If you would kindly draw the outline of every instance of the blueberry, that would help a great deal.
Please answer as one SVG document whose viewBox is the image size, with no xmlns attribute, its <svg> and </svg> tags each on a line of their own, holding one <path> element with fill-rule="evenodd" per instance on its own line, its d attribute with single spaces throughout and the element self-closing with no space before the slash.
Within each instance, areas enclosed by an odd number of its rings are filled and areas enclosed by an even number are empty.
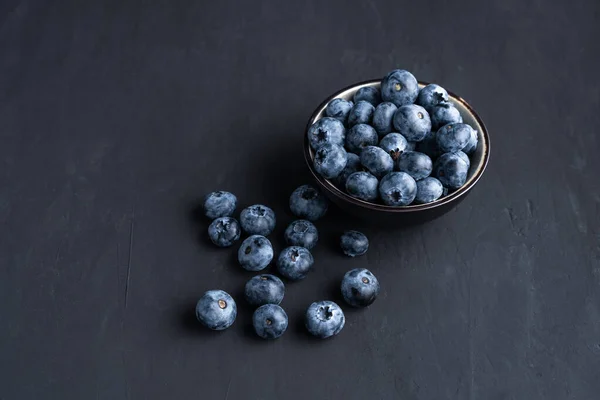
<svg viewBox="0 0 600 400">
<path fill-rule="evenodd" d="M 324 144 L 334 144 L 342 146 L 344 145 L 345 137 L 345 129 L 344 124 L 337 119 L 329 117 L 323 117 L 311 125 L 308 131 L 308 138 L 311 146 L 315 151 Z"/>
<path fill-rule="evenodd" d="M 348 126 L 353 126 L 357 124 L 370 124 L 373 116 L 374 110 L 374 106 L 370 103 L 366 101 L 362 100 L 357 102 L 351 110 L 348 116 Z"/>
<path fill-rule="evenodd" d="M 403 152 L 408 150 L 409 145 L 406 139 L 401 134 L 393 132 L 388 134 L 381 139 L 379 146 L 391 156 L 392 160 L 396 161 Z"/>
<path fill-rule="evenodd" d="M 354 102 L 357 103 L 360 101 L 366 101 L 376 107 L 381 103 L 381 96 L 380 91 L 376 88 L 371 86 L 367 86 L 359 89 L 355 94 L 353 98 Z"/>
<path fill-rule="evenodd" d="M 444 188 L 441 182 L 437 179 L 433 177 L 428 177 L 417 182 L 417 193 L 414 201 L 419 204 L 423 204 L 432 202 L 440 198 L 444 193 Z"/>
<path fill-rule="evenodd" d="M 477 148 L 478 142 L 478 135 L 476 130 L 472 129 L 471 130 L 471 136 L 469 141 L 467 145 L 463 148 L 463 152 L 469 155 L 473 154 Z"/>
<path fill-rule="evenodd" d="M 419 142 L 411 141 L 407 141 L 407 145 L 406 150 L 409 151 L 413 151 L 415 150 L 418 143 L 421 143 Z"/>
<path fill-rule="evenodd" d="M 236 196 L 229 192 L 223 191 L 216 191 L 207 195 L 204 202 L 204 208 L 205 214 L 208 218 L 213 219 L 221 217 L 228 217 L 232 215 L 236 209 L 237 201 Z"/>
<path fill-rule="evenodd" d="M 453 153 L 444 153 L 435 162 L 433 170 L 434 175 L 436 176 L 443 185 L 451 189 L 459 189 L 466 181 L 469 166 L 461 157 Z"/>
<path fill-rule="evenodd" d="M 253 318 L 253 326 L 257 335 L 264 339 L 276 339 L 283 335 L 288 326 L 288 317 L 284 310 L 279 305 L 271 304 L 265 304 L 254 311 Z"/>
<path fill-rule="evenodd" d="M 467 163 L 468 168 L 470 168 L 470 160 L 468 155 L 462 151 L 459 151 L 455 153 L 457 155 L 464 161 Z"/>
<path fill-rule="evenodd" d="M 233 298 L 227 293 L 221 290 L 212 290 L 205 292 L 198 302 L 195 310 L 197 319 L 205 326 L 213 330 L 224 330 L 233 324 L 237 315 L 237 307 Z"/>
<path fill-rule="evenodd" d="M 418 142 L 416 146 L 416 150 L 420 152 L 428 155 L 432 160 L 438 157 L 441 153 L 441 152 L 438 146 L 435 132 L 429 132 L 423 139 L 422 141 Z"/>
<path fill-rule="evenodd" d="M 335 303 L 331 301 L 319 301 L 311 304 L 306 311 L 305 322 L 306 327 L 309 333 L 319 338 L 327 338 L 338 334 L 344 326 L 345 322 L 345 317 L 341 308 Z"/>
<path fill-rule="evenodd" d="M 417 97 L 419 89 L 417 80 L 410 72 L 398 69 L 393 71 L 392 71 L 383 78 L 381 85 L 381 92 L 383 101 L 394 103 L 398 107 L 409 104 L 414 103 Z"/>
<path fill-rule="evenodd" d="M 351 230 L 344 232 L 340 239 L 340 245 L 344 254 L 350 257 L 354 257 L 362 255 L 366 253 L 369 246 L 369 242 L 367 237 L 363 233 L 356 231 Z"/>
<path fill-rule="evenodd" d="M 270 274 L 262 274 L 252 278 L 246 283 L 244 292 L 246 301 L 251 305 L 256 306 L 260 306 L 266 304 L 280 304 L 284 297 L 285 291 L 285 287 L 280 278 Z"/>
<path fill-rule="evenodd" d="M 220 247 L 228 247 L 234 244 L 235 241 L 239 240 L 241 233 L 240 225 L 237 220 L 231 217 L 221 217 L 214 220 L 210 225 L 208 229 L 208 233 L 211 241 L 216 245 Z"/>
<path fill-rule="evenodd" d="M 327 179 L 332 179 L 337 177 L 344 169 L 347 163 L 347 152 L 342 146 L 331 144 L 324 144 L 316 151 L 313 162 L 315 170 L 322 176 Z"/>
<path fill-rule="evenodd" d="M 423 153 L 411 151 L 408 151 L 401 154 L 397 162 L 398 170 L 408 173 L 411 176 L 417 181 L 427 177 L 431 174 L 432 168 L 432 161 L 430 157 Z"/>
<path fill-rule="evenodd" d="M 309 250 L 303 247 L 295 246 L 291 246 L 282 250 L 278 258 L 277 265 L 278 270 L 281 275 L 290 280 L 295 281 L 300 280 L 305 278 L 314 263 L 313 257 Z"/>
<path fill-rule="evenodd" d="M 430 116 L 424 108 L 418 105 L 410 104 L 398 108 L 393 117 L 393 124 L 396 130 L 404 136 L 409 141 L 421 141 L 431 129 L 431 123 Z"/>
<path fill-rule="evenodd" d="M 357 124 L 348 130 L 346 137 L 346 147 L 349 151 L 353 153 L 360 154 L 360 153 L 364 147 L 372 145 L 377 145 L 379 137 L 377 133 L 374 128 L 369 125 L 365 124 Z"/>
<path fill-rule="evenodd" d="M 378 179 L 368 172 L 361 171 L 351 174 L 348 178 L 345 186 L 347 193 L 353 197 L 366 201 L 373 201 L 377 199 L 378 195 Z"/>
<path fill-rule="evenodd" d="M 259 271 L 267 267 L 273 258 L 273 248 L 271 242 L 266 237 L 259 235 L 252 235 L 245 239 L 242 243 L 238 251 L 238 261 L 243 268 L 249 271 Z"/>
<path fill-rule="evenodd" d="M 442 87 L 436 84 L 429 84 L 420 90 L 415 103 L 423 107 L 429 111 L 435 106 L 439 104 L 444 102 L 448 102 L 449 97 L 447 91 Z"/>
<path fill-rule="evenodd" d="M 321 191 L 310 185 L 303 185 L 295 189 L 292 193 L 289 200 L 289 206 L 292 213 L 299 218 L 307 219 L 311 221 L 315 221 L 324 216 L 328 209 L 329 201 Z"/>
<path fill-rule="evenodd" d="M 379 194 L 384 204 L 392 206 L 405 206 L 410 204 L 414 199 L 416 195 L 416 182 L 411 176 L 404 172 L 391 172 L 382 179 L 379 186 Z"/>
<path fill-rule="evenodd" d="M 380 178 L 393 170 L 394 162 L 390 155 L 386 151 L 379 147 L 373 146 L 368 146 L 363 149 L 360 155 L 361 164 L 376 177 Z"/>
<path fill-rule="evenodd" d="M 310 221 L 304 220 L 295 220 L 286 229 L 284 233 L 284 237 L 288 245 L 303 247 L 309 249 L 314 248 L 318 241 L 319 236 L 317 228 Z"/>
<path fill-rule="evenodd" d="M 361 171 L 363 168 L 360 162 L 360 158 L 357 154 L 351 153 L 347 153 L 347 164 L 338 177 L 335 178 L 334 183 L 339 187 L 344 188 L 348 177 L 355 172 Z"/>
<path fill-rule="evenodd" d="M 266 236 L 270 234 L 273 230 L 275 228 L 276 220 L 275 214 L 272 209 L 263 205 L 257 204 L 246 208 L 240 213 L 240 222 L 242 227 L 245 232 L 251 235 L 259 235 Z"/>
<path fill-rule="evenodd" d="M 377 279 L 369 270 L 362 268 L 359 268 L 348 271 L 344 276 L 341 285 L 341 291 L 344 299 L 351 307 L 366 307 L 373 303 L 377 297 L 380 291 L 380 286 Z"/>
<path fill-rule="evenodd" d="M 344 124 L 348 123 L 347 122 L 348 115 L 354 104 L 352 101 L 344 100 L 346 99 L 337 98 L 330 101 L 327 106 L 325 110 L 325 114 L 329 117 L 337 119 Z"/>
<path fill-rule="evenodd" d="M 471 131 L 473 130 L 469 125 L 462 123 L 454 123 L 442 126 L 436 133 L 436 138 L 439 149 L 443 152 L 456 152 L 463 149 L 468 144 L 471 137 Z"/>
<path fill-rule="evenodd" d="M 443 126 L 452 123 L 462 123 L 463 121 L 459 111 L 452 103 L 448 102 L 444 102 L 437 105 L 432 108 L 430 116 L 431 119 L 432 129 L 436 131 Z"/>
<path fill-rule="evenodd" d="M 390 102 L 383 102 L 377 106 L 374 112 L 373 116 L 372 125 L 380 136 L 383 136 L 393 131 L 393 124 L 392 122 L 393 116 L 397 109 L 396 105 Z"/>
</svg>

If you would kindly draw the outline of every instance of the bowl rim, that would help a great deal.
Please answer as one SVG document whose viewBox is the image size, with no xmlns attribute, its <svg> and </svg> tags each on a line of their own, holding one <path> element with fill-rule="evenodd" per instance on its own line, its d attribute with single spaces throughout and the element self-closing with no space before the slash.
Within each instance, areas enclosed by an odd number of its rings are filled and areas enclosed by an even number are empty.
<svg viewBox="0 0 600 400">
<path fill-rule="evenodd" d="M 446 89 L 448 95 L 461 104 L 470 112 L 481 128 L 484 143 L 483 154 L 483 162 L 480 167 L 471 178 L 469 182 L 451 194 L 431 203 L 419 204 L 398 207 L 368 202 L 351 196 L 341 190 L 328 180 L 319 175 L 315 170 L 312 161 L 310 144 L 308 138 L 308 131 L 310 127 L 316 120 L 317 116 L 326 106 L 329 102 L 341 94 L 356 87 L 381 83 L 381 79 L 372 79 L 352 84 L 337 91 L 325 99 L 313 112 L 308 121 L 304 134 L 304 153 L 305 161 L 311 173 L 323 189 L 340 200 L 360 207 L 384 212 L 403 213 L 434 209 L 457 200 L 468 193 L 471 189 L 479 180 L 483 174 L 489 162 L 490 154 L 490 140 L 487 128 L 479 115 L 469 103 L 461 97 Z M 418 81 L 419 85 L 427 86 L 430 82 Z"/>
</svg>

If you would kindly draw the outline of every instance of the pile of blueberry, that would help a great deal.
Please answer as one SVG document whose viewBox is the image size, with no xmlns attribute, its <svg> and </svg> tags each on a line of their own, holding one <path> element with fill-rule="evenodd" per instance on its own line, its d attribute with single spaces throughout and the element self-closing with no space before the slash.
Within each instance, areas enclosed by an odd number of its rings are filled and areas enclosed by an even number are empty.
<svg viewBox="0 0 600 400">
<path fill-rule="evenodd" d="M 403 206 L 432 202 L 465 184 L 470 164 L 469 156 L 476 150 L 478 142 L 477 131 L 463 121 L 459 112 L 449 100 L 447 91 L 439 85 L 431 84 L 419 89 L 418 82 L 410 72 L 403 70 L 394 70 L 385 76 L 381 82 L 381 89 L 369 86 L 360 88 L 355 94 L 352 101 L 339 98 L 331 100 L 325 110 L 326 116 L 316 121 L 307 131 L 309 142 L 314 152 L 314 168 L 318 173 L 355 198 L 370 202 L 379 202 L 391 206 Z"/>
<path fill-rule="evenodd" d="M 233 217 L 237 204 L 237 197 L 228 191 L 211 192 L 205 199 L 204 210 L 207 217 L 213 220 L 208 229 L 210 240 L 219 247 L 230 247 L 239 241 L 243 230 L 248 236 L 242 241 L 238 251 L 238 260 L 241 267 L 248 271 L 257 272 L 266 268 L 274 258 L 273 246 L 267 237 L 275 228 L 276 218 L 272 209 L 263 205 L 253 205 L 241 211 L 239 221 Z M 293 214 L 300 219 L 293 221 L 284 232 L 285 240 L 288 246 L 279 253 L 276 263 L 278 274 L 289 281 L 299 281 L 306 277 L 314 263 L 311 251 L 318 242 L 319 234 L 313 222 L 324 216 L 328 209 L 329 203 L 322 193 L 310 185 L 304 185 L 297 188 L 290 196 L 290 208 Z M 286 287 L 280 278 L 271 274 L 260 274 L 250 279 L 245 286 L 245 300 L 256 309 L 253 315 L 253 326 L 257 335 L 265 339 L 274 339 L 283 335 L 288 325 L 288 316 L 280 304 L 284 297 Z M 232 325 L 237 317 L 237 306 L 232 296 L 221 290 L 209 290 L 201 297 L 196 306 L 196 317 L 205 326 L 214 330 L 223 330 Z M 321 338 L 331 337 L 340 332 L 345 323 L 345 316 L 340 306 L 332 301 L 318 301 L 311 304 L 306 311 L 305 326 L 312 335 Z M 378 281 L 368 269 L 353 269 L 344 275 L 341 285 L 342 298 L 352 307 L 366 307 L 376 299 L 380 289 Z M 353 258 L 367 253 L 369 242 L 365 235 L 356 231 L 347 231 L 341 236 L 340 245 L 344 254 Z"/>
</svg>

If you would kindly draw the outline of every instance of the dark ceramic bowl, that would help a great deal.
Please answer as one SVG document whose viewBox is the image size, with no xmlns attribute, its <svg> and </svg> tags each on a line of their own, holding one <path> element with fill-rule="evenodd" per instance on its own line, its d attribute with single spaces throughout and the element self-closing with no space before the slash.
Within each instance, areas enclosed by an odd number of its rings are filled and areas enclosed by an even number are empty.
<svg viewBox="0 0 600 400">
<path fill-rule="evenodd" d="M 314 152 L 309 145 L 307 130 L 316 121 L 324 116 L 324 111 L 328 103 L 335 98 L 342 98 L 351 100 L 358 89 L 368 86 L 380 88 L 380 80 L 372 80 L 350 86 L 328 97 L 314 112 L 309 120 L 305 134 L 304 148 L 305 160 L 317 184 L 328 198 L 342 209 L 355 216 L 382 225 L 402 226 L 426 222 L 442 215 L 450 210 L 463 200 L 483 175 L 490 156 L 490 142 L 487 130 L 482 120 L 467 102 L 455 94 L 448 92 L 451 101 L 460 112 L 464 122 L 472 126 L 478 133 L 478 146 L 476 150 L 471 156 L 471 165 L 466 183 L 458 190 L 434 202 L 425 204 L 396 207 L 373 203 L 354 198 L 336 187 L 333 183 L 319 175 L 313 167 Z M 419 88 L 428 84 L 419 82 Z"/>
</svg>

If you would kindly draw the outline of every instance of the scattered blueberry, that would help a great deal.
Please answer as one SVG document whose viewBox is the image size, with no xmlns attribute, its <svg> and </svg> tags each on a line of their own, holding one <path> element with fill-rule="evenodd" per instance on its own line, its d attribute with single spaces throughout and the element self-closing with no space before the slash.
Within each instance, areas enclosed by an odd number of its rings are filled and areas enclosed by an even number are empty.
<svg viewBox="0 0 600 400">
<path fill-rule="evenodd" d="M 310 250 L 310 249 L 314 248 L 318 241 L 319 236 L 317 228 L 310 221 L 304 220 L 295 220 L 286 229 L 284 233 L 284 237 L 288 245 L 303 247 Z"/>
<path fill-rule="evenodd" d="M 243 230 L 250 235 L 257 235 L 268 236 L 273 230 L 275 228 L 276 220 L 275 214 L 272 209 L 263 205 L 257 204 L 246 208 L 240 213 L 240 222 Z"/>
<path fill-rule="evenodd" d="M 388 134 L 381 139 L 379 146 L 390 155 L 395 162 L 403 152 L 408 150 L 409 143 L 407 141 L 401 134 L 393 132 Z"/>
<path fill-rule="evenodd" d="M 265 304 L 256 309 L 253 315 L 253 326 L 257 335 L 264 339 L 276 339 L 283 335 L 288 326 L 288 317 L 284 310 L 279 305 L 271 304 Z"/>
<path fill-rule="evenodd" d="M 305 278 L 314 263 L 313 257 L 309 250 L 303 247 L 295 246 L 291 246 L 282 250 L 278 258 L 277 267 L 280 274 L 286 278 L 295 281 L 300 280 Z"/>
<path fill-rule="evenodd" d="M 453 153 L 444 153 L 435 162 L 433 171 L 435 175 L 443 185 L 451 189 L 459 189 L 466 181 L 469 166 L 461 157 Z"/>
<path fill-rule="evenodd" d="M 390 102 L 383 102 L 378 105 L 375 110 L 373 116 L 372 125 L 380 136 L 383 136 L 393 131 L 393 124 L 392 122 L 393 116 L 397 109 L 396 105 Z"/>
<path fill-rule="evenodd" d="M 369 242 L 367 237 L 363 233 L 356 231 L 351 230 L 343 233 L 340 240 L 340 245 L 344 254 L 350 257 L 354 257 L 362 255 L 366 253 L 369 246 Z"/>
<path fill-rule="evenodd" d="M 273 258 L 273 248 L 271 242 L 266 237 L 259 235 L 252 235 L 245 239 L 242 243 L 238 251 L 238 261 L 243 268 L 249 271 L 259 271 L 267 267 Z"/>
<path fill-rule="evenodd" d="M 346 99 L 337 98 L 330 101 L 327 106 L 325 110 L 326 116 L 337 119 L 344 124 L 348 123 L 347 122 L 348 115 L 354 104 L 352 101 L 344 100 Z"/>
<path fill-rule="evenodd" d="M 444 192 L 444 188 L 441 182 L 437 179 L 433 177 L 428 177 L 417 182 L 417 193 L 414 202 L 419 204 L 423 204 L 432 202 L 438 199 L 442 196 Z"/>
<path fill-rule="evenodd" d="M 408 151 L 401 154 L 397 162 L 398 170 L 405 172 L 412 176 L 416 181 L 427 177 L 431 174 L 432 168 L 432 161 L 430 157 L 423 153 L 412 151 Z"/>
<path fill-rule="evenodd" d="M 346 146 L 347 150 L 353 153 L 359 154 L 365 146 L 377 145 L 379 138 L 377 133 L 374 128 L 369 125 L 365 124 L 358 124 L 351 127 L 348 131 L 346 137 Z"/>
<path fill-rule="evenodd" d="M 429 111 L 435 106 L 439 104 L 444 102 L 448 102 L 449 97 L 447 91 L 439 85 L 435 84 L 429 84 L 420 90 L 415 103 L 423 107 Z"/>
<path fill-rule="evenodd" d="M 457 155 L 467 163 L 468 168 L 470 168 L 470 160 L 466 153 L 463 152 L 463 151 L 459 151 L 455 153 Z"/>
<path fill-rule="evenodd" d="M 343 146 L 345 139 L 345 129 L 344 124 L 337 119 L 329 117 L 323 117 L 312 124 L 308 131 L 308 138 L 311 146 L 315 151 L 321 146 L 325 144 L 333 144 Z"/>
<path fill-rule="evenodd" d="M 410 72 L 398 69 L 391 72 L 384 77 L 381 84 L 381 92 L 383 101 L 394 103 L 398 107 L 409 104 L 414 103 L 417 97 L 419 89 L 417 80 Z"/>
<path fill-rule="evenodd" d="M 270 274 L 262 274 L 252 278 L 246 283 L 244 292 L 246 301 L 251 305 L 256 306 L 260 306 L 266 304 L 280 304 L 284 297 L 285 291 L 285 287 L 280 278 Z"/>
<path fill-rule="evenodd" d="M 378 179 L 370 173 L 365 171 L 362 171 L 351 174 L 348 178 L 345 185 L 347 193 L 353 197 L 366 201 L 373 201 L 377 199 L 378 195 Z"/>
<path fill-rule="evenodd" d="M 361 164 L 376 177 L 380 178 L 393 170 L 394 162 L 391 156 L 386 151 L 379 147 L 375 146 L 368 146 L 363 149 L 360 155 Z"/>
<path fill-rule="evenodd" d="M 353 126 L 357 124 L 370 124 L 373 116 L 374 110 L 374 106 L 370 103 L 366 101 L 362 100 L 357 102 L 351 110 L 348 116 L 348 126 Z"/>
<path fill-rule="evenodd" d="M 443 126 L 452 123 L 462 123 L 463 121 L 459 111 L 452 103 L 448 102 L 444 102 L 437 105 L 432 108 L 430 116 L 431 117 L 432 129 L 436 131 Z"/>
<path fill-rule="evenodd" d="M 237 220 L 231 217 L 221 217 L 214 220 L 210 225 L 208 229 L 208 233 L 211 241 L 216 245 L 220 247 L 228 247 L 234 244 L 240 238 L 241 232 L 240 226 Z"/>
<path fill-rule="evenodd" d="M 322 176 L 327 179 L 332 179 L 337 177 L 342 172 L 346 165 L 347 161 L 347 151 L 341 146 L 333 144 L 324 144 L 316 151 L 313 162 L 315 170 Z"/>
<path fill-rule="evenodd" d="M 414 104 L 410 104 L 399 107 L 395 113 L 393 119 L 393 124 L 396 130 L 404 136 L 409 141 L 421 141 L 431 130 L 431 122 L 430 117 L 426 110 L 422 107 Z"/>
<path fill-rule="evenodd" d="M 368 306 L 374 302 L 378 295 L 380 290 L 380 286 L 377 279 L 369 270 L 362 268 L 358 268 L 348 271 L 344 276 L 341 285 L 341 291 L 344 299 L 351 307 L 364 307 Z"/>
<path fill-rule="evenodd" d="M 441 152 L 438 146 L 435 132 L 429 132 L 421 141 L 416 144 L 416 150 L 420 152 L 428 155 L 432 160 L 438 157 L 441 153 Z"/>
<path fill-rule="evenodd" d="M 334 180 L 335 184 L 339 187 L 344 188 L 348 177 L 355 172 L 362 171 L 363 168 L 360 162 L 360 158 L 357 154 L 351 153 L 347 153 L 347 163 L 345 167 L 340 174 Z"/>
<path fill-rule="evenodd" d="M 307 219 L 311 221 L 315 221 L 324 216 L 328 209 L 329 201 L 320 190 L 317 189 L 310 185 L 303 185 L 295 189 L 292 193 L 289 200 L 290 211 L 296 216 L 300 218 Z"/>
<path fill-rule="evenodd" d="M 381 95 L 379 90 L 375 87 L 370 86 L 366 86 L 359 89 L 355 94 L 353 98 L 354 102 L 357 103 L 360 101 L 366 101 L 376 107 L 381 103 Z"/>
<path fill-rule="evenodd" d="M 411 176 L 404 172 L 391 172 L 382 179 L 379 186 L 379 190 L 380 196 L 384 204 L 391 206 L 405 206 L 410 204 L 414 199 L 416 195 L 416 182 Z"/>
<path fill-rule="evenodd" d="M 237 315 L 237 307 L 233 298 L 227 293 L 221 290 L 212 290 L 205 292 L 198 302 L 195 310 L 197 319 L 205 326 L 213 330 L 224 330 L 233 324 Z"/>
<path fill-rule="evenodd" d="M 236 209 L 237 201 L 236 196 L 229 192 L 223 191 L 216 191 L 207 195 L 204 202 L 204 208 L 205 214 L 208 218 L 213 219 L 221 217 L 228 217 L 232 215 Z"/>
<path fill-rule="evenodd" d="M 463 152 L 464 152 L 468 155 L 474 153 L 477 148 L 478 142 L 478 135 L 476 130 L 472 129 L 471 130 L 471 136 L 469 141 L 467 145 L 463 148 Z"/>
<path fill-rule="evenodd" d="M 443 152 L 451 152 L 453 153 L 463 149 L 468 144 L 471 137 L 471 131 L 473 130 L 469 125 L 462 123 L 455 123 L 442 126 L 436 133 L 436 138 L 439 149 Z"/>
<path fill-rule="evenodd" d="M 335 303 L 331 301 L 319 301 L 311 304 L 306 311 L 306 317 L 305 324 L 309 333 L 319 338 L 327 338 L 338 334 L 344 326 L 345 322 L 345 317 L 341 308 Z"/>
</svg>

